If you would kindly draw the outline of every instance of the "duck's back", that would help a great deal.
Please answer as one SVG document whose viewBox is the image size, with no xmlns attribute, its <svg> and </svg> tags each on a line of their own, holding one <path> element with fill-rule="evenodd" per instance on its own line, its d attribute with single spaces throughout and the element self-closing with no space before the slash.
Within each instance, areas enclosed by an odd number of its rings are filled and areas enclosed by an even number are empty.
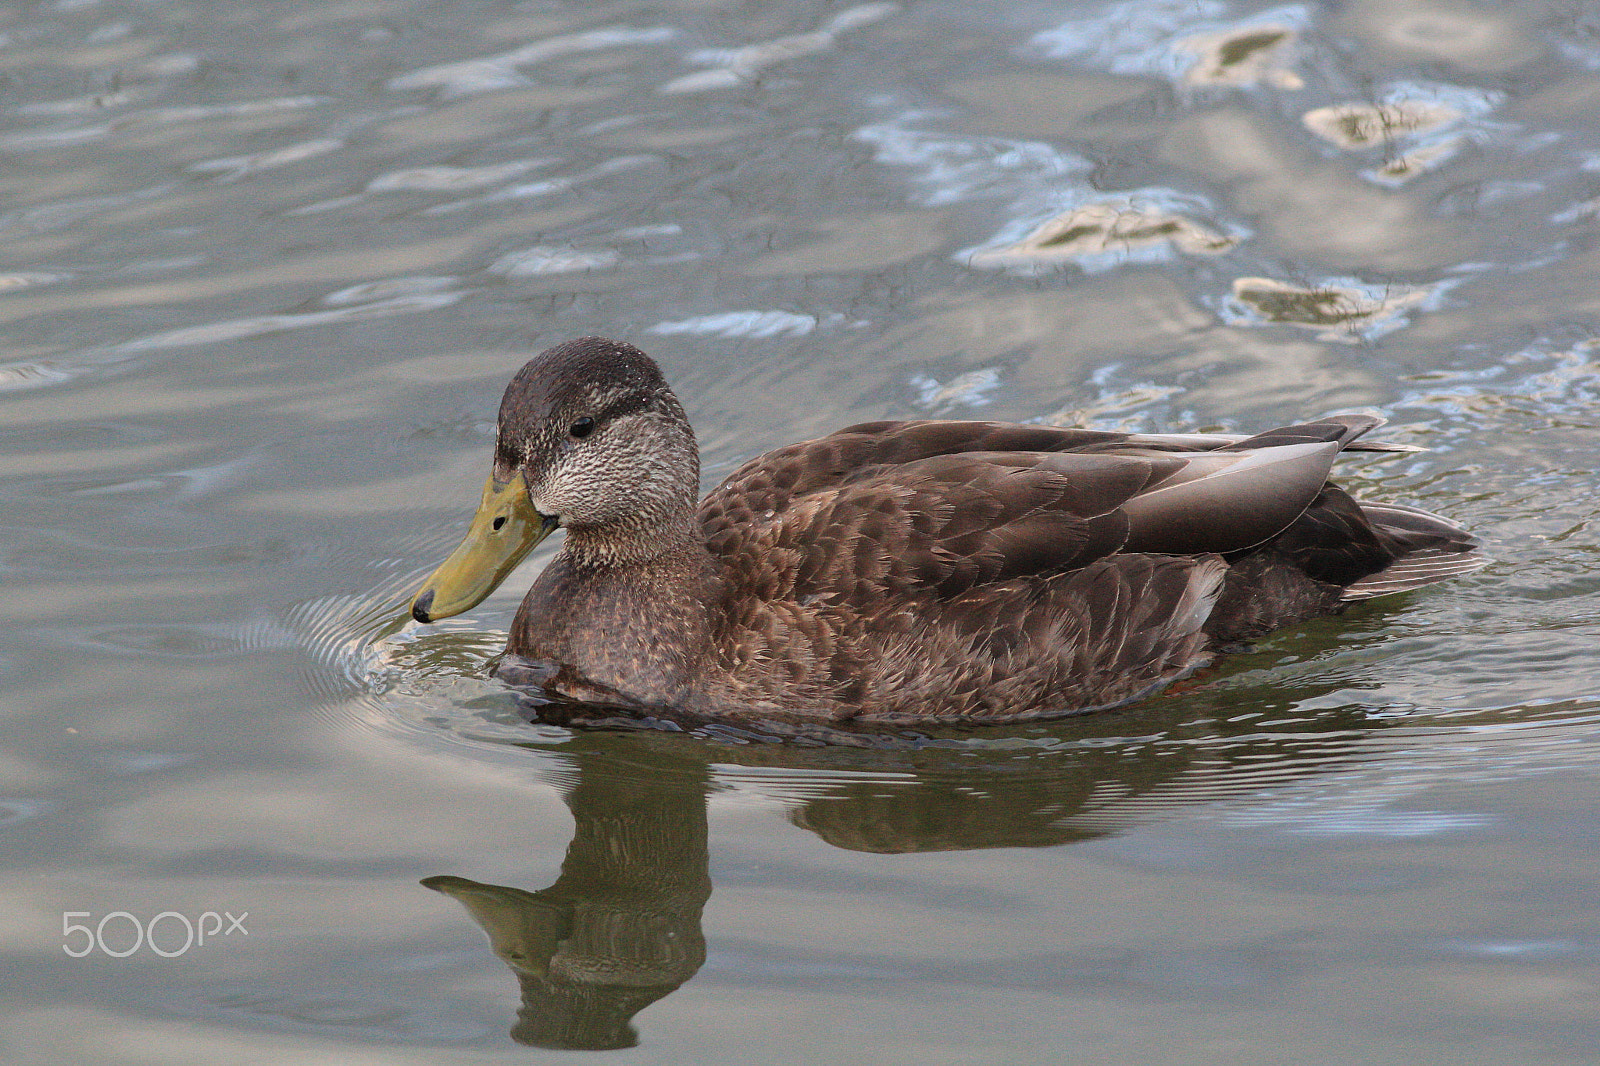
<svg viewBox="0 0 1600 1066">
<path fill-rule="evenodd" d="M 1019 718 L 1085 710 L 1129 700 L 1207 660 L 1215 646 L 1335 609 L 1342 601 L 1414 587 L 1481 565 L 1470 538 L 1451 523 L 1412 509 L 1357 503 L 1326 480 L 1335 456 L 1380 420 L 1343 416 L 1247 438 L 1217 435 L 1139 435 L 983 422 L 870 422 L 760 456 L 741 467 L 702 502 L 698 515 L 723 576 L 714 703 L 877 721 Z"/>
</svg>

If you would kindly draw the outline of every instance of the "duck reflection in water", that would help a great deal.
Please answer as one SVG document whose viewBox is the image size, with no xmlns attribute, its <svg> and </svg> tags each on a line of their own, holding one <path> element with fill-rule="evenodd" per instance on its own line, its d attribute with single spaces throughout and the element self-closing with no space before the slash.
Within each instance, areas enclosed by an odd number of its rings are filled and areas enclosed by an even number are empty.
<svg viewBox="0 0 1600 1066">
<path fill-rule="evenodd" d="M 706 960 L 700 913 L 710 894 L 706 813 L 708 769 L 704 763 L 632 766 L 593 750 L 575 753 L 579 775 L 564 795 L 576 826 L 557 882 L 537 893 L 450 876 L 428 877 L 421 884 L 457 899 L 487 932 L 492 949 L 519 979 L 522 1001 L 511 1036 L 521 1043 L 546 1048 L 609 1050 L 635 1046 L 639 1040 L 631 1018 L 690 979 Z"/>
<path fill-rule="evenodd" d="M 605 1050 L 636 1046 L 635 1015 L 693 978 L 707 958 L 701 916 L 712 889 L 708 863 L 707 798 L 714 776 L 750 770 L 782 790 L 785 771 L 798 771 L 789 819 L 837 848 L 879 854 L 1058 845 L 1100 837 L 1165 810 L 1251 791 L 1294 775 L 1326 772 L 1356 760 L 1365 734 L 1383 725 L 1358 707 L 1296 716 L 1291 706 L 1339 686 L 1287 687 L 1277 680 L 1269 688 L 1243 694 L 1244 703 L 1284 716 L 1265 730 L 1263 716 L 1238 714 L 1240 690 L 1176 700 L 1163 711 L 1082 719 L 1028 732 L 1026 740 L 1056 745 L 1053 751 L 996 741 L 986 748 L 959 741 L 893 751 L 770 744 L 728 745 L 676 734 L 578 732 L 550 756 L 560 764 L 547 776 L 562 789 L 576 827 L 556 882 L 539 892 L 440 875 L 421 883 L 458 901 L 484 929 L 494 952 L 518 978 L 522 1002 L 511 1036 L 521 1043 L 544 1048 Z"/>
</svg>

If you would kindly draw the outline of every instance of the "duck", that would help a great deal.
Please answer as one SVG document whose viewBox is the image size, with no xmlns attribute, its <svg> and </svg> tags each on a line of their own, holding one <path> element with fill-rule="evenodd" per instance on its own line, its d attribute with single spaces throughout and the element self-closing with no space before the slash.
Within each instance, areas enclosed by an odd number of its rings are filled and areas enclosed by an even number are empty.
<svg viewBox="0 0 1600 1066">
<path fill-rule="evenodd" d="M 1100 710 L 1133 702 L 1213 661 L 1222 651 L 1358 602 L 1422 587 L 1484 566 L 1479 542 L 1456 522 L 1404 504 L 1359 502 L 1328 478 L 1343 451 L 1416 451 L 1412 447 L 1360 439 L 1383 419 L 1349 413 L 1258 433 L 1135 433 L 987 421 L 868 421 L 752 457 L 699 501 L 700 455 L 690 421 L 654 359 L 630 344 L 592 336 L 557 345 L 527 362 L 508 384 L 500 405 L 491 471 L 464 539 L 411 600 L 414 621 L 428 624 L 478 606 L 543 539 L 561 529 L 565 540 L 523 598 L 493 672 L 508 683 L 558 699 L 694 723 L 801 722 L 848 728 L 1027 721 Z"/>
</svg>

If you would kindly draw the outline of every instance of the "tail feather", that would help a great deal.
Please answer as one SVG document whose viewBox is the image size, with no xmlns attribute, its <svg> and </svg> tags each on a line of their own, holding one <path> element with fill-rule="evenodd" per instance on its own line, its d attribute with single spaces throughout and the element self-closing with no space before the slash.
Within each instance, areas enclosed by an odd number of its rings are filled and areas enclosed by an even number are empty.
<svg viewBox="0 0 1600 1066">
<path fill-rule="evenodd" d="M 1343 450 L 1349 448 L 1355 440 L 1372 429 L 1385 424 L 1385 419 L 1364 415 L 1331 415 L 1314 422 L 1272 429 L 1232 443 L 1219 450 L 1226 451 L 1246 451 L 1292 444 L 1337 442 Z"/>
<path fill-rule="evenodd" d="M 1361 502 L 1360 507 L 1374 528 L 1408 549 L 1385 568 L 1346 586 L 1341 595 L 1343 601 L 1362 600 L 1417 588 L 1479 569 L 1490 560 L 1479 551 L 1479 543 L 1461 526 L 1449 520 L 1419 509 L 1395 504 L 1377 504 Z"/>
<path fill-rule="evenodd" d="M 1364 434 L 1387 423 L 1380 417 L 1365 415 L 1328 415 L 1314 422 L 1278 428 L 1251 436 L 1237 439 L 1220 449 L 1224 451 L 1245 450 L 1288 444 L 1338 441 L 1342 451 L 1400 453 L 1415 453 L 1427 450 L 1416 446 L 1387 441 L 1365 439 Z"/>
</svg>

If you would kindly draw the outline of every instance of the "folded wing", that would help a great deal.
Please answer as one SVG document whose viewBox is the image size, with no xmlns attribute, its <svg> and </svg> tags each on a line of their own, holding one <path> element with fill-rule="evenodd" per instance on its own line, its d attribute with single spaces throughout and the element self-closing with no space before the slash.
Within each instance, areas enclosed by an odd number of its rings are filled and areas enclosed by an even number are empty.
<svg viewBox="0 0 1600 1066">
<path fill-rule="evenodd" d="M 760 457 L 734 474 L 702 504 L 701 516 L 712 552 L 728 559 L 753 556 L 729 570 L 760 575 L 762 597 L 786 596 L 806 604 L 879 604 L 886 592 L 901 597 L 929 594 L 949 599 L 986 583 L 1075 570 L 1120 552 L 1180 555 L 1239 553 L 1269 540 L 1295 523 L 1322 492 L 1340 447 L 1377 421 L 1355 418 L 1281 430 L 1251 438 L 1135 435 L 991 423 L 932 422 L 866 424 Z"/>
</svg>

